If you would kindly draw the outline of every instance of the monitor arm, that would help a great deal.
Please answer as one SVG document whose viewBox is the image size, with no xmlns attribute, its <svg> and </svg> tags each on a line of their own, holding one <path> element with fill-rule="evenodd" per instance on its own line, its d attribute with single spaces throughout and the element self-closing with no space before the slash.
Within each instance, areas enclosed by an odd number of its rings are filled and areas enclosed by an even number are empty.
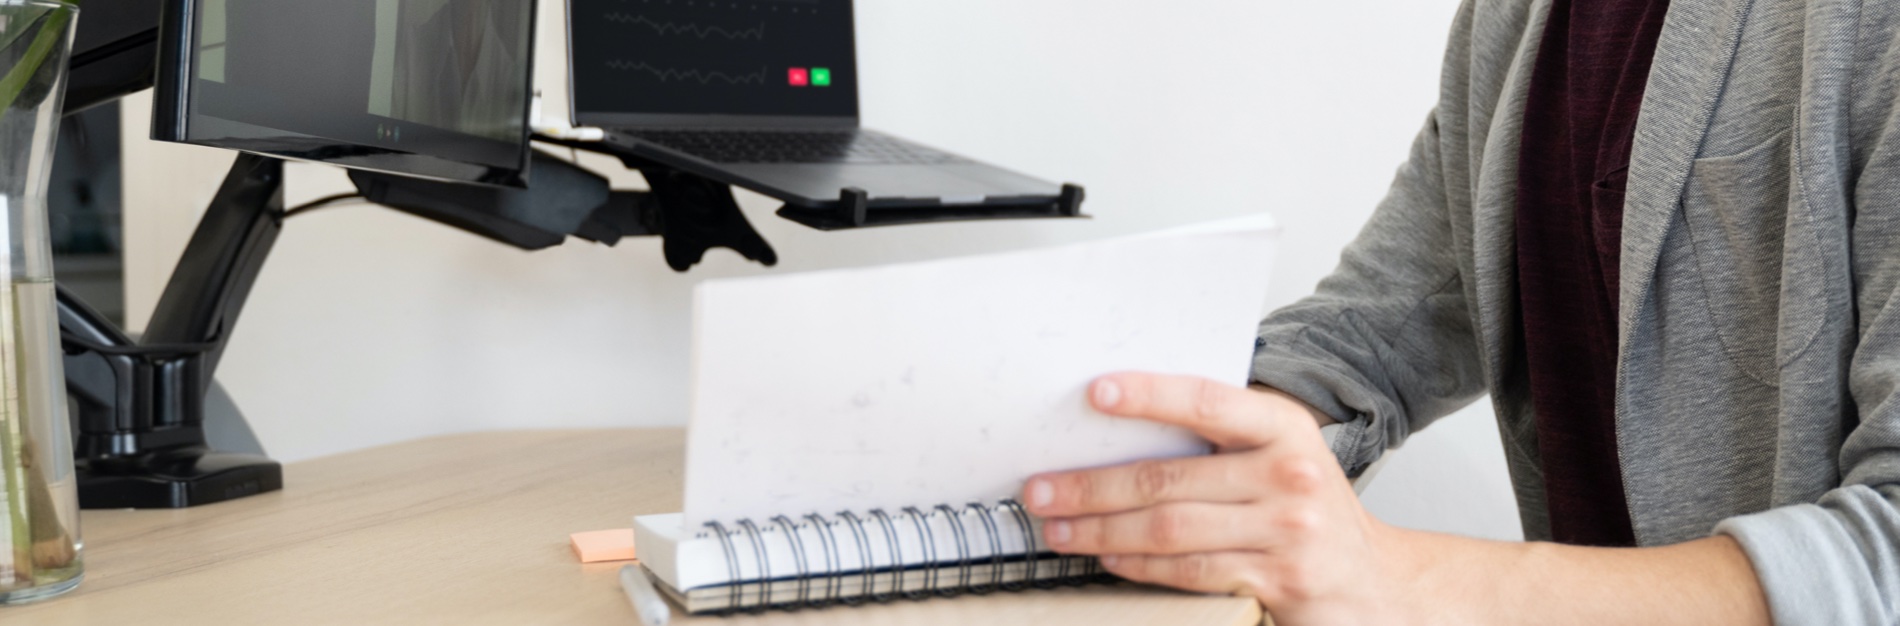
<svg viewBox="0 0 1900 626">
<path fill-rule="evenodd" d="M 278 463 L 259 456 L 221 453 L 209 450 L 204 430 L 204 398 L 239 313 L 280 230 L 283 216 L 282 161 L 248 154 L 239 157 L 200 223 L 160 299 L 142 342 L 132 340 L 63 288 L 57 295 L 70 398 L 75 404 L 75 442 L 81 504 L 83 508 L 178 508 L 221 501 L 282 488 L 282 471 Z"/>
<path fill-rule="evenodd" d="M 538 250 L 563 244 L 569 235 L 610 246 L 627 236 L 661 236 L 666 263 L 675 271 L 686 272 L 712 248 L 725 247 L 766 266 L 776 266 L 776 252 L 743 215 L 728 185 L 661 166 L 642 167 L 650 192 L 612 191 L 607 180 L 570 162 L 537 150 L 532 152 L 532 183 L 528 189 L 497 188 L 418 179 L 359 170 L 351 170 L 350 177 L 367 200 L 526 250 Z"/>
<path fill-rule="evenodd" d="M 285 215 L 282 160 L 241 153 L 205 213 L 171 277 L 142 340 L 134 340 L 64 288 L 57 299 L 69 395 L 74 405 L 74 430 L 81 505 L 85 508 L 179 508 L 208 504 L 282 488 L 281 465 L 263 456 L 222 453 L 209 448 L 205 431 L 205 396 L 243 306 L 281 229 Z M 728 246 L 765 265 L 776 264 L 776 253 L 749 225 L 726 186 L 678 172 L 648 171 L 652 192 L 611 192 L 605 179 L 566 162 L 535 152 L 535 188 L 523 189 L 472 186 L 353 171 L 359 190 L 371 200 L 528 251 L 558 245 L 571 235 L 610 245 L 630 236 L 662 235 L 668 264 L 682 273 L 696 263 L 711 246 Z"/>
</svg>

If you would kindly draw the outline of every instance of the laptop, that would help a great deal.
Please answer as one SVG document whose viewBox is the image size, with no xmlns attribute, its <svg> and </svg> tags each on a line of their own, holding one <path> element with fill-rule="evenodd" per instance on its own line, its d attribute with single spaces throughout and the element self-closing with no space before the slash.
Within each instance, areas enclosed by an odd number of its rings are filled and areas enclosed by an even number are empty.
<svg viewBox="0 0 1900 626">
<path fill-rule="evenodd" d="M 1051 205 L 1064 193 L 1060 185 L 861 127 L 852 0 L 569 0 L 570 100 L 577 125 L 602 128 L 615 152 L 767 194 L 793 207 L 827 208 L 852 200 L 876 209 Z"/>
</svg>

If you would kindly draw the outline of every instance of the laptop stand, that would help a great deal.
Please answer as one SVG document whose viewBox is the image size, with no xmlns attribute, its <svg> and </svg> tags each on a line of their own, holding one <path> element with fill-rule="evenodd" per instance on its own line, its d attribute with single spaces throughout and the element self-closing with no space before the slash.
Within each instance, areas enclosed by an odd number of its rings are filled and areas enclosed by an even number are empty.
<svg viewBox="0 0 1900 626">
<path fill-rule="evenodd" d="M 844 188 L 834 208 L 815 208 L 786 205 L 776 213 L 781 217 L 820 230 L 830 231 L 870 227 L 978 220 L 1088 217 L 1080 212 L 1086 193 L 1080 185 L 1065 184 L 1058 197 L 1051 201 L 1028 200 L 1015 204 L 953 205 L 921 206 L 891 208 L 871 208 L 867 191 L 855 188 Z"/>
<path fill-rule="evenodd" d="M 1080 211 L 1086 196 L 1083 186 L 1065 183 L 1058 197 L 1051 200 L 1027 199 L 1014 204 L 952 205 L 921 204 L 916 206 L 872 207 L 867 191 L 855 188 L 841 188 L 838 201 L 828 206 L 810 207 L 787 204 L 776 212 L 780 217 L 818 230 L 831 231 L 886 226 L 979 220 L 1088 217 Z M 564 140 L 548 137 L 536 137 L 542 141 L 616 157 L 629 169 L 640 171 L 651 183 L 655 178 L 694 179 L 693 185 L 705 191 L 732 186 L 678 170 L 642 157 L 623 146 L 614 143 Z M 706 196 L 709 201 L 715 195 L 723 197 L 719 202 L 730 202 L 730 192 Z"/>
</svg>

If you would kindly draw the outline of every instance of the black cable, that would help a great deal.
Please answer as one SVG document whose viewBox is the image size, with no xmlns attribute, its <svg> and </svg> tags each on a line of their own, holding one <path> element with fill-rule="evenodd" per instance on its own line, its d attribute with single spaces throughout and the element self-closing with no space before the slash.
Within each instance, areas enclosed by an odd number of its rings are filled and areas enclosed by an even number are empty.
<svg viewBox="0 0 1900 626">
<path fill-rule="evenodd" d="M 363 200 L 363 196 L 359 193 L 344 193 L 328 196 L 287 209 L 283 214 L 287 218 L 309 211 L 345 203 L 354 200 Z"/>
</svg>

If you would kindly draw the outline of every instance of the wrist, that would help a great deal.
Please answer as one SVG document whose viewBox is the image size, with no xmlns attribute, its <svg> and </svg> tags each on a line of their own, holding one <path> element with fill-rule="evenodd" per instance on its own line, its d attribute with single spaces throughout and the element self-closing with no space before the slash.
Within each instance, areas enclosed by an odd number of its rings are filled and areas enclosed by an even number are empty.
<svg viewBox="0 0 1900 626">
<path fill-rule="evenodd" d="M 1428 606 L 1429 599 L 1440 594 L 1435 588 L 1442 575 L 1443 560 L 1435 554 L 1437 548 L 1425 533 L 1386 525 L 1375 520 L 1375 543 L 1384 563 L 1385 576 L 1389 588 L 1385 590 L 1394 613 L 1412 620 L 1434 621 L 1427 616 L 1440 615 L 1443 608 Z"/>
<path fill-rule="evenodd" d="M 1406 622 L 1419 624 L 1472 625 L 1498 623 L 1498 617 L 1510 613 L 1500 611 L 1500 602 L 1526 596 L 1512 586 L 1522 583 L 1525 572 L 1535 571 L 1534 561 L 1546 557 L 1539 554 L 1548 544 L 1494 542 L 1387 526 L 1383 551 L 1390 563 L 1389 580 L 1394 581 L 1391 593 L 1393 607 Z"/>
<path fill-rule="evenodd" d="M 1461 619 L 1463 613 L 1448 613 L 1442 599 L 1445 591 L 1438 588 L 1445 575 L 1446 557 L 1433 534 L 1388 525 L 1368 515 L 1368 537 L 1378 561 L 1378 581 L 1366 581 L 1384 618 L 1383 623 L 1436 624 L 1471 623 Z"/>
</svg>

